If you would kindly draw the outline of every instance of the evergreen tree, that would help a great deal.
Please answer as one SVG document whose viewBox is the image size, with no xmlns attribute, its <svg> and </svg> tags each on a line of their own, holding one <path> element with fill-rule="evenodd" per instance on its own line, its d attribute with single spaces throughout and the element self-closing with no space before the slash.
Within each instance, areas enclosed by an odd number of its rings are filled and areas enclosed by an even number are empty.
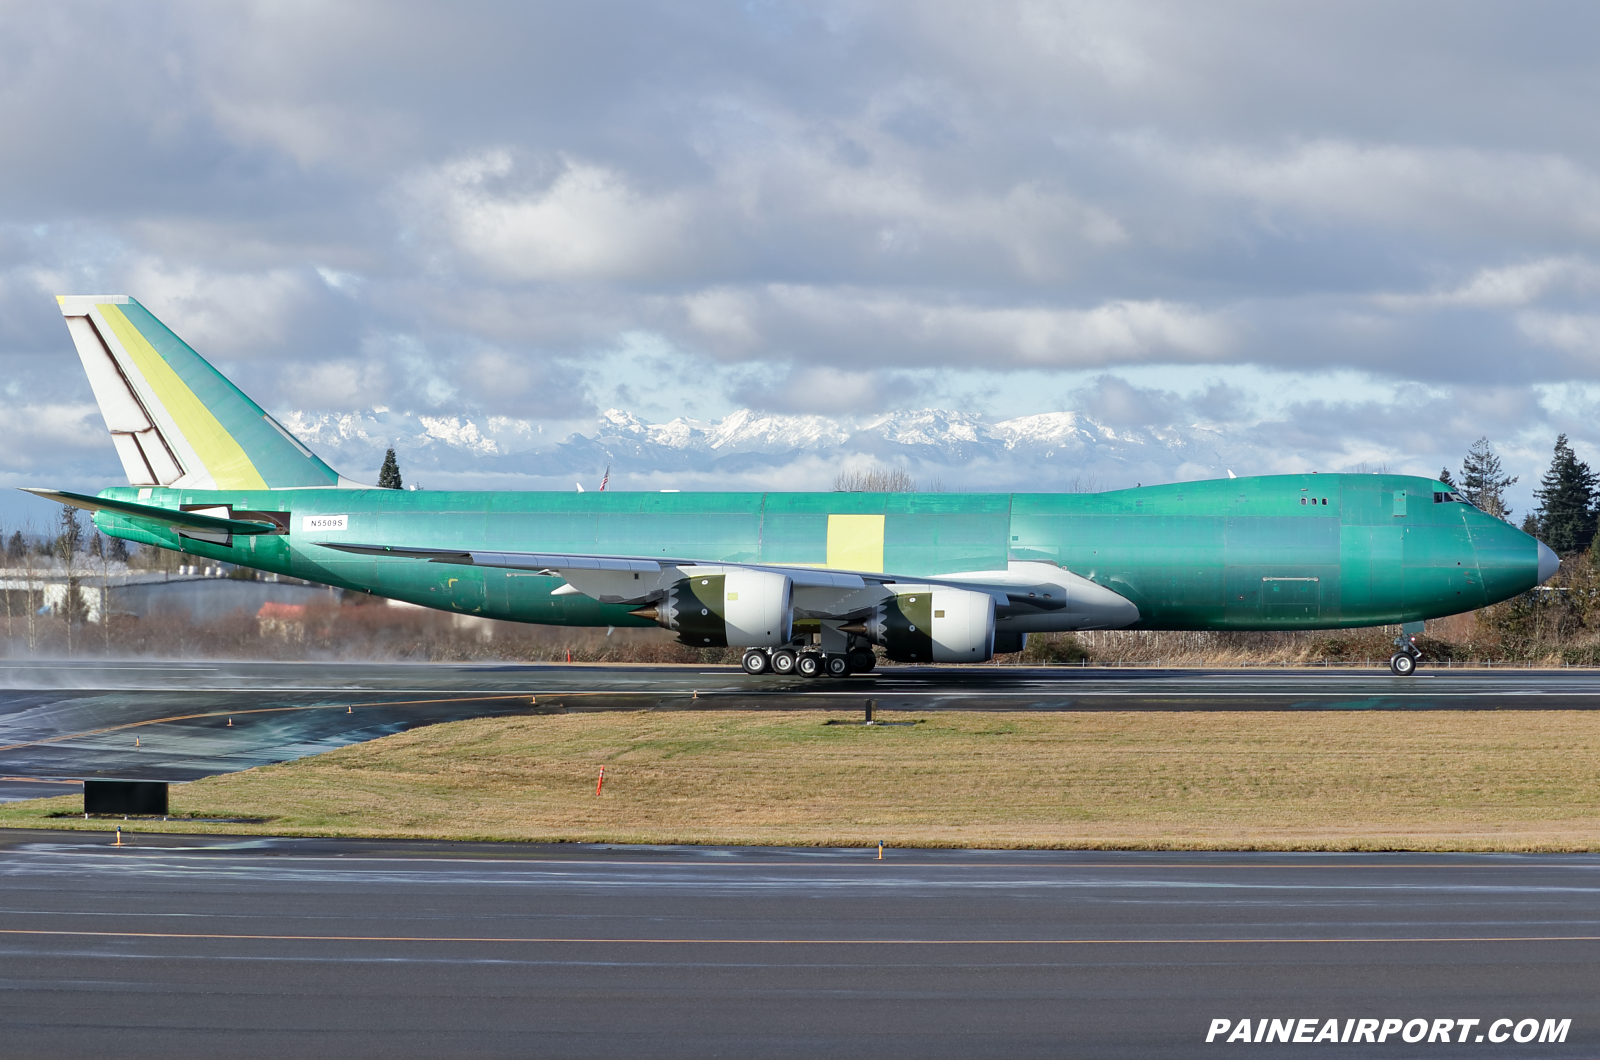
<svg viewBox="0 0 1600 1060">
<path fill-rule="evenodd" d="M 378 487 L 388 489 L 402 489 L 402 480 L 394 448 L 388 448 L 378 477 Z"/>
<path fill-rule="evenodd" d="M 126 563 L 129 559 L 128 542 L 121 538 L 112 538 L 108 551 L 109 559 Z"/>
<path fill-rule="evenodd" d="M 27 552 L 27 544 L 20 530 L 12 533 L 6 548 L 7 558 L 13 562 L 22 560 Z"/>
<path fill-rule="evenodd" d="M 1543 477 L 1535 495 L 1540 500 L 1539 523 L 1545 543 L 1559 554 L 1566 555 L 1586 549 L 1595 535 L 1596 515 L 1594 507 L 1597 477 L 1587 464 L 1577 459 L 1564 433 L 1557 438 L 1551 467 Z"/>
<path fill-rule="evenodd" d="M 57 555 L 70 565 L 83 546 L 83 528 L 78 517 L 78 510 L 71 507 L 63 506 L 60 518 L 60 534 L 56 540 Z"/>
<path fill-rule="evenodd" d="M 1449 487 L 1454 487 L 1456 484 L 1451 476 L 1450 470 L 1446 467 L 1441 469 L 1438 481 Z"/>
<path fill-rule="evenodd" d="M 1504 490 L 1519 480 L 1517 476 L 1505 476 L 1499 457 L 1493 452 L 1487 437 L 1480 437 L 1471 447 L 1463 463 L 1460 490 L 1462 496 L 1481 510 L 1502 519 L 1509 519 L 1511 512 L 1504 499 Z"/>
</svg>

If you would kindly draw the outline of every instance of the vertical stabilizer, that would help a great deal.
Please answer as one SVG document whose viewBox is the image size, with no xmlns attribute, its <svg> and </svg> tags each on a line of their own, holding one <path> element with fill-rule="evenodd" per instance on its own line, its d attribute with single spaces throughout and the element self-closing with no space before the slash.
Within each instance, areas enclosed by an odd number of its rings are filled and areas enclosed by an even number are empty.
<svg viewBox="0 0 1600 1060">
<path fill-rule="evenodd" d="M 127 296 L 57 296 L 60 307 L 131 485 L 208 489 L 253 489 L 350 485 L 135 300 Z"/>
</svg>

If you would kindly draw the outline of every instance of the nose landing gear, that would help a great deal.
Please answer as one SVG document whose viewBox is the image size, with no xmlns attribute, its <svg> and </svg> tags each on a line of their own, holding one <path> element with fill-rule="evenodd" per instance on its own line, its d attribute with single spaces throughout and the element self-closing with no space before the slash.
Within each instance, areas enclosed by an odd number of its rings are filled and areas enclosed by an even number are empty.
<svg viewBox="0 0 1600 1060">
<path fill-rule="evenodd" d="M 1415 647 L 1413 635 L 1403 633 L 1393 642 L 1398 650 L 1389 660 L 1390 671 L 1399 676 L 1410 676 L 1414 673 L 1421 658 L 1421 652 Z"/>
</svg>

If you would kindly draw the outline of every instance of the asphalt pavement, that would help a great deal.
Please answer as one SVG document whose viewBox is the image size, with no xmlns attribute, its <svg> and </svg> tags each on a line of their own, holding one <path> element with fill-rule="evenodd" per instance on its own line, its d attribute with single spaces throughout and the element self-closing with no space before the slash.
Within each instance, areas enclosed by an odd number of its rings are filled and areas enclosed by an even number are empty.
<svg viewBox="0 0 1600 1060">
<path fill-rule="evenodd" d="M 1600 1052 L 1600 856 L 900 851 L 733 848 L 625 848 L 139 835 L 118 849 L 109 834 L 0 832 L 0 1057 L 873 1057 L 1154 1057 L 1319 1055 L 1342 1057 L 1591 1057 Z M 1287 1036 L 1391 1025 L 1383 1043 L 1228 1043 L 1212 1022 L 1246 1020 Z M 1570 1018 L 1565 1042 L 1538 1042 L 1545 1029 Z"/>
</svg>

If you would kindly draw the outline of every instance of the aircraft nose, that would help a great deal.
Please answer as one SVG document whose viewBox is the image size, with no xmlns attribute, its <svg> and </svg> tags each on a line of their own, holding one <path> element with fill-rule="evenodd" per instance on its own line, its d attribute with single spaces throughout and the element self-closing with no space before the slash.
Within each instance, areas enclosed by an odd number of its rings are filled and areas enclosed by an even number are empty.
<svg viewBox="0 0 1600 1060">
<path fill-rule="evenodd" d="M 1537 584 L 1543 584 L 1557 572 L 1560 563 L 1558 555 L 1542 542 L 1537 542 L 1538 550 L 1538 579 Z"/>
</svg>

